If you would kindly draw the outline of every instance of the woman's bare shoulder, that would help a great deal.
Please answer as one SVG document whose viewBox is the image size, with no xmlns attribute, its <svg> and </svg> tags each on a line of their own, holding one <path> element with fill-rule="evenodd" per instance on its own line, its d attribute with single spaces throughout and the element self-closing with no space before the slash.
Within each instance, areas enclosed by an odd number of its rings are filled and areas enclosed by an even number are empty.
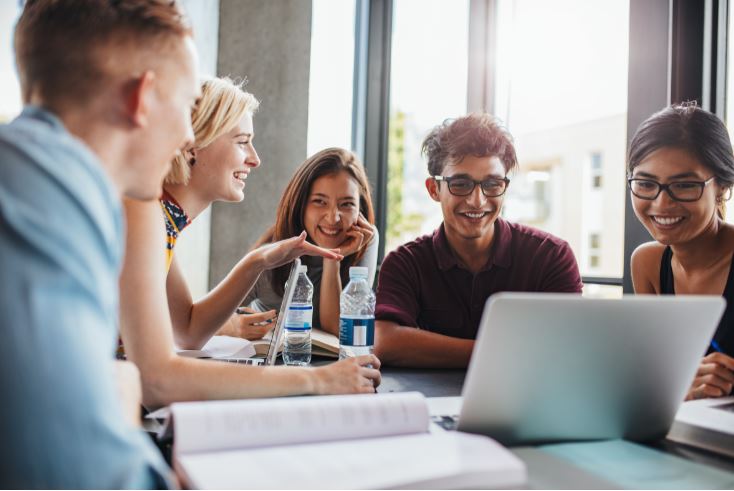
<svg viewBox="0 0 734 491">
<path fill-rule="evenodd" d="M 666 246 L 656 241 L 652 241 L 640 245 L 636 248 L 631 257 L 630 266 L 634 288 L 637 293 L 655 293 L 659 288 L 659 279 L 661 259 Z"/>
<path fill-rule="evenodd" d="M 633 260 L 637 259 L 643 262 L 653 261 L 657 260 L 659 262 L 666 247 L 665 245 L 655 241 L 650 241 L 640 245 L 633 251 L 632 256 Z"/>
</svg>

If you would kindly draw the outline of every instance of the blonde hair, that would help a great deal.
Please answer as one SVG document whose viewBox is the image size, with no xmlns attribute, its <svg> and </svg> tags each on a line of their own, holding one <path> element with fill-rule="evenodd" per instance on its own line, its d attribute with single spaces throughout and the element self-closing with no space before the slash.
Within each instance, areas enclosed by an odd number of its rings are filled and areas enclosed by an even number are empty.
<svg viewBox="0 0 734 491">
<path fill-rule="evenodd" d="M 259 101 L 251 94 L 242 89 L 243 82 L 236 83 L 228 77 L 205 79 L 202 84 L 202 93 L 201 98 L 192 112 L 192 124 L 195 140 L 192 149 L 200 149 L 209 145 L 218 138 L 233 129 L 246 114 L 254 114 L 259 106 Z M 164 182 L 170 184 L 187 184 L 190 177 L 191 165 L 188 158 L 181 152 L 173 160 L 171 169 Z"/>
</svg>

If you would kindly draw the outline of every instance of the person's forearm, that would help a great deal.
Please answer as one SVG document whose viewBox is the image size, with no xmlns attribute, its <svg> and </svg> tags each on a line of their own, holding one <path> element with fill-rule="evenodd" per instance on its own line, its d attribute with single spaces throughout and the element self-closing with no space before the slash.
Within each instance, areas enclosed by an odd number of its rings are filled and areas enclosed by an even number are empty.
<svg viewBox="0 0 734 491">
<path fill-rule="evenodd" d="M 206 343 L 221 327 L 227 323 L 234 312 L 254 286 L 263 270 L 259 257 L 252 253 L 245 256 L 216 287 L 201 299 L 192 305 L 188 325 L 185 329 L 176 328 L 177 342 L 180 346 L 190 349 L 198 349 Z"/>
<path fill-rule="evenodd" d="M 340 262 L 325 259 L 323 262 L 323 268 L 321 281 L 319 307 L 319 319 L 320 327 L 327 332 L 338 336 L 339 327 L 341 283 L 340 272 Z"/>
<path fill-rule="evenodd" d="M 467 368 L 474 345 L 474 340 L 460 339 L 410 327 L 400 326 L 394 323 L 387 323 L 383 321 L 376 321 L 376 338 L 375 353 L 385 365 L 409 367 L 444 368 Z"/>
<path fill-rule="evenodd" d="M 250 398 L 273 397 L 319 393 L 317 374 L 313 369 L 294 367 L 260 367 L 213 361 L 191 359 L 172 354 L 171 357 L 154 364 L 148 364 L 140 370 L 143 382 L 143 401 L 146 406 L 152 408 L 182 401 Z"/>
</svg>

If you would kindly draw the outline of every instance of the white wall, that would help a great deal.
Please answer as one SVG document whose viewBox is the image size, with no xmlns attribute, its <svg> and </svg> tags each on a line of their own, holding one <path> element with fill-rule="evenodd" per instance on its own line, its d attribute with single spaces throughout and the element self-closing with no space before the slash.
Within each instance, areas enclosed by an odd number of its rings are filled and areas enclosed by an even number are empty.
<svg viewBox="0 0 734 491">
<path fill-rule="evenodd" d="M 182 268 L 194 299 L 202 297 L 208 290 L 211 225 L 211 209 L 207 209 L 182 233 L 176 244 L 176 253 L 177 261 Z M 182 4 L 187 11 L 193 25 L 196 44 L 200 60 L 200 71 L 202 75 L 212 76 L 216 75 L 219 31 L 219 0 L 182 0 Z"/>
</svg>

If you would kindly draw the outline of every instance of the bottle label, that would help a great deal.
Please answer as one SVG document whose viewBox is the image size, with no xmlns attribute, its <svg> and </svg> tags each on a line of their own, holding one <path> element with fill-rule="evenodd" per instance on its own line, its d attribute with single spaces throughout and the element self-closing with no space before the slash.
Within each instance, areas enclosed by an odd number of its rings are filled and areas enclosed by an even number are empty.
<svg viewBox="0 0 734 491">
<path fill-rule="evenodd" d="M 312 326 L 313 307 L 309 305 L 299 306 L 291 305 L 288 310 L 284 327 L 288 330 L 310 330 Z"/>
<path fill-rule="evenodd" d="M 374 318 L 360 318 L 340 317 L 340 344 L 347 346 L 374 346 Z"/>
</svg>

